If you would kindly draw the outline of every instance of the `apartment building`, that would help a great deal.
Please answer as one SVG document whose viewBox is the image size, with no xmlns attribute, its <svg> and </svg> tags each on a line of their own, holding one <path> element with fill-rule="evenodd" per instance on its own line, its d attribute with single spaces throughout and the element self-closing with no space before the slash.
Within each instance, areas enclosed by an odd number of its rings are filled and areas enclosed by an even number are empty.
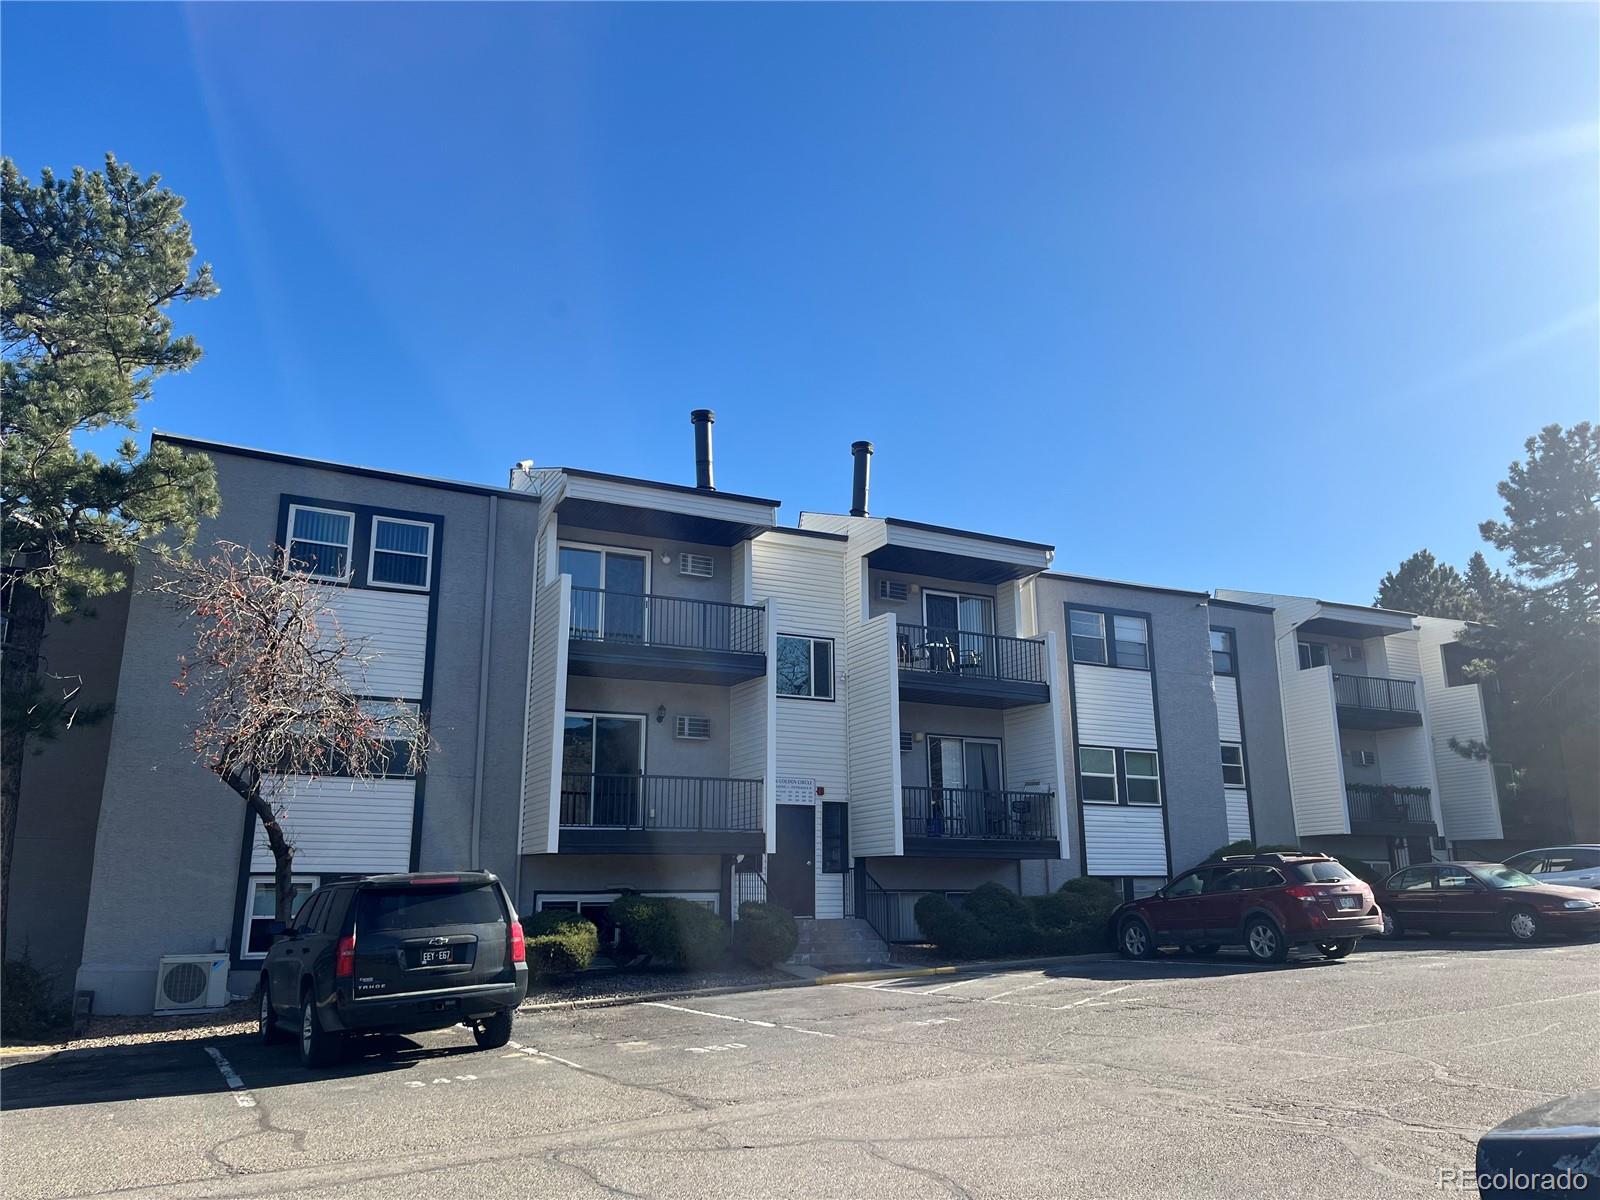
<svg viewBox="0 0 1600 1200">
<path fill-rule="evenodd" d="M 1306 843 L 1391 863 L 1434 852 L 1444 838 L 1500 837 L 1493 767 L 1449 749 L 1486 733 L 1484 697 L 1460 676 L 1455 623 L 1263 592 L 1203 593 L 1057 572 L 1051 545 L 869 512 L 871 443 L 854 444 L 848 509 L 778 524 L 780 501 L 716 488 L 710 411 L 695 411 L 693 484 L 518 463 L 506 489 L 379 471 L 158 433 L 162 440 L 213 458 L 223 505 L 200 539 L 288 549 L 288 560 L 326 585 L 329 609 L 375 658 L 361 691 L 373 704 L 414 704 L 427 716 L 436 745 L 423 772 L 355 784 L 334 774 L 272 781 L 295 852 L 296 892 L 345 876 L 412 869 L 489 868 L 506 880 L 522 913 L 559 907 L 598 916 L 624 890 L 683 897 L 735 920 L 741 899 L 771 899 L 816 926 L 853 919 L 886 941 L 915 939 L 914 901 L 930 891 L 959 896 L 990 880 L 1033 895 L 1087 873 L 1141 896 L 1229 840 Z M 52 658 L 114 683 L 115 717 L 29 764 L 25 781 L 9 940 L 45 943 L 99 1012 L 149 1011 L 162 956 L 193 953 L 225 960 L 234 992 L 251 988 L 275 901 L 269 851 L 238 800 L 186 749 L 190 705 L 170 684 L 190 634 L 150 591 L 142 565 L 128 594 L 103 604 L 110 620 L 52 632 Z"/>
<path fill-rule="evenodd" d="M 159 440 L 208 455 L 214 463 L 223 507 L 200 531 L 200 550 L 223 540 L 255 548 L 286 547 L 304 571 L 327 583 L 328 605 L 348 635 L 363 639 L 374 660 L 361 688 L 374 704 L 415 704 L 426 714 L 437 742 L 424 771 L 357 784 L 334 775 L 272 781 L 295 852 L 295 888 L 299 893 L 341 876 L 416 869 L 482 867 L 512 878 L 517 870 L 515 810 L 494 800 L 517 792 L 521 775 L 536 502 L 519 492 L 319 462 L 158 433 Z M 160 959 L 173 954 L 225 954 L 235 992 L 249 991 L 266 948 L 264 927 L 274 908 L 271 854 L 240 800 L 195 759 L 188 736 L 193 704 L 171 685 L 191 636 L 172 609 L 146 588 L 152 564 L 134 572 L 117 670 L 116 711 L 103 731 L 103 766 L 86 763 L 79 770 L 100 779 L 75 987 L 93 992 L 96 1012 L 140 1012 L 152 1009 Z M 24 777 L 21 820 L 62 829 L 57 804 L 31 763 Z M 42 914 L 59 900 L 18 879 L 12 910 Z M 70 809 L 87 804 L 81 788 L 65 801 Z M 81 758 L 92 746 L 74 742 L 71 753 Z"/>
<path fill-rule="evenodd" d="M 1423 676 L 1423 641 L 1413 614 L 1285 595 L 1219 591 L 1219 598 L 1269 608 L 1273 613 L 1276 663 L 1281 696 L 1294 822 L 1299 841 L 1317 848 L 1397 867 L 1444 851 L 1446 831 L 1438 771 L 1449 735 L 1436 733 Z"/>
</svg>

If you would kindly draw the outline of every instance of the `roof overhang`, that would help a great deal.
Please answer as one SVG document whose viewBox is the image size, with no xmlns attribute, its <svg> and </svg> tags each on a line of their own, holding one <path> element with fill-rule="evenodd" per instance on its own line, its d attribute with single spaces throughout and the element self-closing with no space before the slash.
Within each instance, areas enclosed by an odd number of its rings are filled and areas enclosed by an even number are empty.
<svg viewBox="0 0 1600 1200">
<path fill-rule="evenodd" d="M 1316 614 L 1298 626 L 1299 632 L 1356 640 L 1361 640 L 1412 631 L 1415 627 L 1415 617 L 1411 614 L 1392 610 L 1319 602 Z"/>
<path fill-rule="evenodd" d="M 732 546 L 775 526 L 777 501 L 570 470 L 564 472 L 557 508 L 563 525 L 634 534 L 715 546 Z"/>
<path fill-rule="evenodd" d="M 1031 577 L 1047 569 L 1053 558 L 1053 546 L 892 518 L 883 519 L 884 542 L 867 555 L 867 561 L 875 569 L 967 582 L 994 584 Z"/>
</svg>

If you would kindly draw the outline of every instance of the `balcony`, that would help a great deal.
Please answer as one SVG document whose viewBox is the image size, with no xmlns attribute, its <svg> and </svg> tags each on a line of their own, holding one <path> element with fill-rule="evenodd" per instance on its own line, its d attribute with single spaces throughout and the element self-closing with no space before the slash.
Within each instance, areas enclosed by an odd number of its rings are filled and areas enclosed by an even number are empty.
<svg viewBox="0 0 1600 1200">
<path fill-rule="evenodd" d="M 652 775 L 567 773 L 562 776 L 560 807 L 560 848 L 561 852 L 612 853 L 762 853 L 764 849 L 762 780 Z"/>
<path fill-rule="evenodd" d="M 996 708 L 1048 703 L 1049 695 L 1045 642 L 1033 640 L 899 623 L 896 628 L 901 700 L 905 701 Z"/>
<path fill-rule="evenodd" d="M 902 828 L 905 854 L 944 857 L 1031 858 L 1057 857 L 1060 845 L 1055 830 L 1055 796 L 1054 792 L 908 786 L 902 788 Z"/>
<path fill-rule="evenodd" d="M 761 607 L 680 597 L 637 594 L 573 586 L 568 672 L 581 676 L 666 680 L 706 684 L 734 684 L 766 674 L 765 609 Z"/>
<path fill-rule="evenodd" d="M 1414 680 L 1367 676 L 1333 674 L 1332 679 L 1339 723 L 1344 727 L 1365 730 L 1378 730 L 1420 726 L 1422 722 Z"/>
<path fill-rule="evenodd" d="M 1353 834 L 1391 836 L 1434 836 L 1437 832 L 1432 813 L 1430 788 L 1391 785 L 1347 784 L 1346 788 L 1350 830 Z"/>
</svg>

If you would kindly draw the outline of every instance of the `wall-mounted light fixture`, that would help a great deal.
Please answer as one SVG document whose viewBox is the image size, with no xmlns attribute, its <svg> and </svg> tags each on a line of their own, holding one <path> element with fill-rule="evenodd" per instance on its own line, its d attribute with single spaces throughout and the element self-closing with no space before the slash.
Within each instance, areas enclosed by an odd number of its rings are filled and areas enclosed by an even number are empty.
<svg viewBox="0 0 1600 1200">
<path fill-rule="evenodd" d="M 664 705 L 658 705 L 655 715 L 655 719 L 658 724 L 663 723 L 667 714 L 667 711 Z"/>
</svg>

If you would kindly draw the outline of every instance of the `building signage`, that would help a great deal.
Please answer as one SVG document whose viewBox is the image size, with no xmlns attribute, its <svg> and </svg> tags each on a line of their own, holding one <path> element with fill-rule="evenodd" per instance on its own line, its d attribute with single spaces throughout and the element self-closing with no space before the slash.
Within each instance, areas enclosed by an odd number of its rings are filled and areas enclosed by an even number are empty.
<svg viewBox="0 0 1600 1200">
<path fill-rule="evenodd" d="M 776 802 L 781 803 L 804 804 L 814 804 L 817 792 L 815 777 L 780 776 L 776 779 Z"/>
</svg>

